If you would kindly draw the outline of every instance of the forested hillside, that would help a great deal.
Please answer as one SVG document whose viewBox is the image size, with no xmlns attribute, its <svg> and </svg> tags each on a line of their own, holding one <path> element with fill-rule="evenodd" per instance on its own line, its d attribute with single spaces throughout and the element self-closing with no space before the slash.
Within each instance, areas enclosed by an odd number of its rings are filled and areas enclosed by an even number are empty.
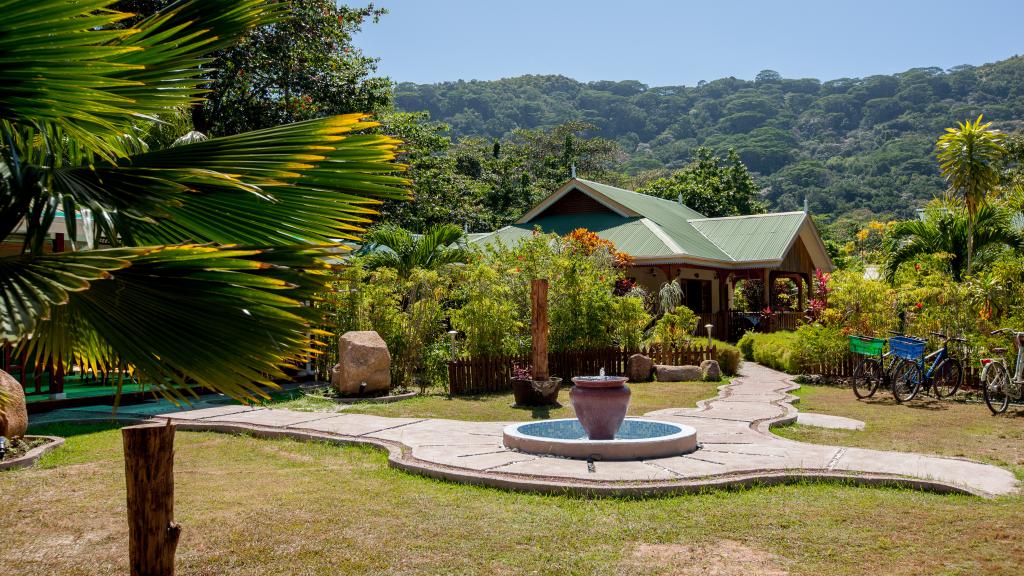
<svg viewBox="0 0 1024 576">
<path fill-rule="evenodd" d="M 636 81 L 582 83 L 562 76 L 527 76 L 491 81 L 451 82 L 429 85 L 402 83 L 395 88 L 395 104 L 400 111 L 428 111 L 433 119 L 449 123 L 455 136 L 503 137 L 516 128 L 549 128 L 574 119 L 596 125 L 593 135 L 615 140 L 629 158 L 618 168 L 642 180 L 651 176 L 650 171 L 680 168 L 690 161 L 697 146 L 707 146 L 721 154 L 733 147 L 755 175 L 770 204 L 776 209 L 797 209 L 806 195 L 815 213 L 860 219 L 872 214 L 906 216 L 944 188 L 934 155 L 935 141 L 947 126 L 982 113 L 1004 131 L 1017 131 L 1024 123 L 1024 58 L 1018 57 L 982 66 L 960 66 L 947 71 L 937 68 L 916 68 L 899 74 L 820 81 L 816 79 L 787 79 L 768 69 L 751 81 L 725 78 L 693 86 L 650 87 Z"/>
</svg>

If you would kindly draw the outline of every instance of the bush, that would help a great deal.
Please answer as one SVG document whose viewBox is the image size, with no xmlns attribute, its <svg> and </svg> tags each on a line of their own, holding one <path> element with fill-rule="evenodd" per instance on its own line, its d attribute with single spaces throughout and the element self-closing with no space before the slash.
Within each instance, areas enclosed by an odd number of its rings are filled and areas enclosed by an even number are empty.
<svg viewBox="0 0 1024 576">
<path fill-rule="evenodd" d="M 724 374 L 734 376 L 738 374 L 742 361 L 740 349 L 723 341 L 713 340 L 713 343 L 716 349 L 717 360 Z"/>
<path fill-rule="evenodd" d="M 802 325 L 794 332 L 778 332 L 767 334 L 748 332 L 738 341 L 738 347 L 746 360 L 752 360 L 766 366 L 792 374 L 798 374 L 817 371 L 819 365 L 837 363 L 844 359 L 848 352 L 848 341 L 841 329 L 836 327 L 827 327 L 817 324 Z"/>
<path fill-rule="evenodd" d="M 653 342 L 667 346 L 680 347 L 689 343 L 698 323 L 698 316 L 691 310 L 685 306 L 677 306 L 673 311 L 665 313 L 656 323 L 653 330 Z"/>
<path fill-rule="evenodd" d="M 793 352 L 797 346 L 797 334 L 793 332 L 779 332 L 767 334 L 749 332 L 739 341 L 739 346 L 743 353 L 744 357 L 774 369 L 792 373 L 798 373 L 798 367 L 794 361 Z"/>
</svg>

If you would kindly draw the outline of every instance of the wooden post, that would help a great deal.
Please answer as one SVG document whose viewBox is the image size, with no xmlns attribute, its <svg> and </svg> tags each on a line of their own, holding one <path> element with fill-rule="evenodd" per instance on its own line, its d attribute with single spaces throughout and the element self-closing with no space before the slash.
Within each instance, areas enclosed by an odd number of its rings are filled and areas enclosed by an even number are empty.
<svg viewBox="0 0 1024 576">
<path fill-rule="evenodd" d="M 175 427 L 169 422 L 165 424 L 149 424 L 122 428 L 124 450 L 127 492 L 127 510 L 129 530 L 129 556 L 131 576 L 173 576 L 175 552 L 181 529 L 173 520 L 173 444 Z"/>
<path fill-rule="evenodd" d="M 549 379 L 548 362 L 548 336 L 549 332 L 548 315 L 548 279 L 534 279 L 531 283 L 531 305 L 532 311 L 531 320 L 532 356 L 533 376 L 534 380 L 545 380 Z"/>
</svg>

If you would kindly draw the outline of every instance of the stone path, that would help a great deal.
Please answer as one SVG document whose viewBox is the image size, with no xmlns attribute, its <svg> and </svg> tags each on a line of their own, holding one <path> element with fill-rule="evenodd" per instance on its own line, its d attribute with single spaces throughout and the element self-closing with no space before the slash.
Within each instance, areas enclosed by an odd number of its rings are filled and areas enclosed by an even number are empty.
<svg viewBox="0 0 1024 576">
<path fill-rule="evenodd" d="M 962 492 L 988 497 L 1017 492 L 1017 481 L 1009 470 L 962 459 L 802 443 L 777 437 L 768 430 L 771 426 L 792 422 L 798 416 L 788 392 L 798 387 L 787 375 L 752 363 L 745 364 L 743 376 L 720 388 L 718 397 L 698 403 L 697 408 L 670 408 L 646 414 L 653 418 L 686 424 L 696 428 L 700 447 L 695 453 L 669 458 L 621 462 L 592 462 L 533 455 L 507 450 L 502 444 L 503 422 L 469 422 L 437 419 L 389 418 L 361 414 L 301 412 L 234 405 L 210 407 L 155 416 L 176 421 L 182 429 L 248 433 L 259 436 L 322 440 L 342 444 L 371 444 L 387 449 L 392 466 L 433 477 L 512 489 L 546 492 L 578 492 L 596 494 L 647 494 L 697 491 L 709 487 L 788 482 L 801 478 L 844 479 L 863 484 L 895 484 L 946 492 Z"/>
</svg>

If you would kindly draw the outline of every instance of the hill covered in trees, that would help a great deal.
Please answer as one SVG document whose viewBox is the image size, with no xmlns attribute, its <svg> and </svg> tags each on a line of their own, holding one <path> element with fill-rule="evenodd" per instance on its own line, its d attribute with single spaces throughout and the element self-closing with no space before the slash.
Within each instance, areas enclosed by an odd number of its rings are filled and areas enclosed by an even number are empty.
<svg viewBox="0 0 1024 576">
<path fill-rule="evenodd" d="M 491 81 L 461 81 L 425 85 L 398 83 L 393 100 L 400 111 L 428 111 L 433 119 L 450 124 L 454 135 L 502 139 L 516 129 L 546 129 L 571 121 L 584 121 L 596 127 L 590 135 L 614 140 L 626 154 L 618 168 L 638 185 L 686 165 L 701 145 L 723 155 L 732 148 L 755 175 L 768 203 L 775 209 L 799 209 L 806 195 L 814 212 L 841 219 L 864 219 L 872 215 L 905 217 L 944 189 L 934 154 L 935 141 L 947 126 L 982 113 L 1004 131 L 1018 131 L 1024 124 L 1024 58 L 1016 57 L 984 66 L 959 66 L 952 69 L 918 68 L 897 74 L 832 80 L 788 79 L 769 69 L 758 74 L 753 82 L 729 77 L 688 86 L 651 87 L 636 81 L 603 81 L 583 83 L 561 76 L 527 76 Z"/>
</svg>

